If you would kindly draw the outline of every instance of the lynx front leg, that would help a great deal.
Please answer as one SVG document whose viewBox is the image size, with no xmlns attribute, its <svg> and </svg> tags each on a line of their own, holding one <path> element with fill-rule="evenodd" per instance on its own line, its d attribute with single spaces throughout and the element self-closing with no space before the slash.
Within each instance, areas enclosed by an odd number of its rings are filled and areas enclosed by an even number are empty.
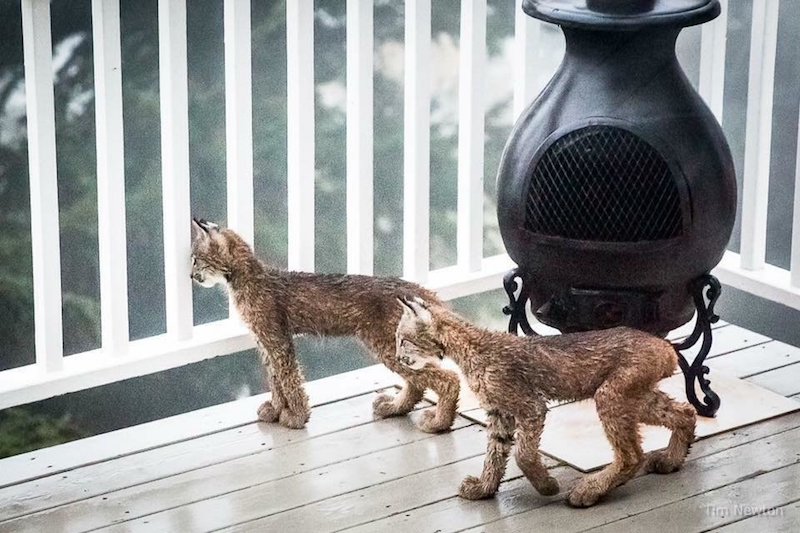
<svg viewBox="0 0 800 533">
<path fill-rule="evenodd" d="M 464 498 L 472 500 L 489 498 L 495 494 L 504 475 L 510 449 L 513 444 L 515 423 L 513 416 L 489 408 L 487 412 L 488 418 L 488 436 L 487 451 L 482 472 L 480 478 L 469 476 L 463 480 L 459 489 L 459 495 Z"/>
<path fill-rule="evenodd" d="M 266 421 L 277 421 L 283 426 L 295 429 L 303 428 L 310 415 L 310 410 L 307 395 L 303 387 L 304 379 L 296 358 L 292 339 L 285 335 L 273 335 L 270 339 L 262 341 L 262 346 L 270 367 L 270 379 L 273 395 L 272 402 L 265 402 L 259 409 L 259 417 Z M 273 420 L 266 420 L 269 416 Z"/>
<path fill-rule="evenodd" d="M 539 446 L 546 415 L 546 409 L 543 405 L 538 413 L 531 417 L 517 417 L 517 437 L 516 462 L 528 480 L 541 495 L 549 496 L 559 493 L 559 486 L 557 480 L 551 476 L 542 462 L 539 452 Z"/>
</svg>

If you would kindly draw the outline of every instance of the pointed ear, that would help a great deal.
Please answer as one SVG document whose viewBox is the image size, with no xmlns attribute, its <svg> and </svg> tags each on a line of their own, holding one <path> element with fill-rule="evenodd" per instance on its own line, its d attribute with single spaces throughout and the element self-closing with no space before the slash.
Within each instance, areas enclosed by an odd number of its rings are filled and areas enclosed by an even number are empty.
<svg viewBox="0 0 800 533">
<path fill-rule="evenodd" d="M 207 239 L 208 237 L 208 233 L 201 223 L 201 221 L 196 218 L 193 218 L 191 227 L 192 229 L 192 241 Z"/>
<path fill-rule="evenodd" d="M 408 302 L 405 298 L 398 297 L 397 300 L 399 304 L 403 311 L 402 319 L 412 319 L 416 318 L 413 308 L 411 308 Z"/>
<path fill-rule="evenodd" d="M 433 318 L 427 304 L 420 297 L 416 297 L 412 300 L 406 300 L 406 304 L 412 311 L 416 318 L 427 325 L 432 324 Z"/>
</svg>

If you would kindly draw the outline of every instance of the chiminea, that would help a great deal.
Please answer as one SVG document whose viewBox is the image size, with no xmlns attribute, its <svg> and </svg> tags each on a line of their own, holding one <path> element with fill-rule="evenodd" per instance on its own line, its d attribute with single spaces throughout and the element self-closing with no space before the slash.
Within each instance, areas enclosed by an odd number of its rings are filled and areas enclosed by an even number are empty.
<svg viewBox="0 0 800 533">
<path fill-rule="evenodd" d="M 506 146 L 498 173 L 498 218 L 505 246 L 518 267 L 506 276 L 505 284 L 511 304 L 503 310 L 510 315 L 509 331 L 532 333 L 526 317 L 527 301 L 538 320 L 567 333 L 625 325 L 662 335 L 690 320 L 698 310 L 694 333 L 676 349 L 688 348 L 703 337 L 703 348 L 691 365 L 680 357 L 687 384 L 687 395 L 700 414 L 712 417 L 720 405 L 718 396 L 710 389 L 703 362 L 711 344 L 711 323 L 718 319 L 712 309 L 721 288 L 709 271 L 720 261 L 729 239 L 735 218 L 736 186 L 733 163 L 721 127 L 685 76 L 675 56 L 675 42 L 681 28 L 710 21 L 720 13 L 718 0 L 523 0 L 522 8 L 529 16 L 560 25 L 566 38 L 566 55 L 554 78 L 517 121 Z M 701 403 L 695 395 L 695 378 L 706 396 Z"/>
</svg>

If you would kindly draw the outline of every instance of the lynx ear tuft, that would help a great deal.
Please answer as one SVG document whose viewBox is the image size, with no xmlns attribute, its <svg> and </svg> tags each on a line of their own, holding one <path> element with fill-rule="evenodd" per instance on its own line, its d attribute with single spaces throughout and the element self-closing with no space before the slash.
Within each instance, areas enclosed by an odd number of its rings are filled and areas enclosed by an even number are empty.
<svg viewBox="0 0 800 533">
<path fill-rule="evenodd" d="M 203 239 L 208 237 L 208 232 L 205 228 L 201 223 L 202 221 L 196 218 L 192 218 L 191 232 L 192 234 L 192 240 Z"/>
<path fill-rule="evenodd" d="M 426 302 L 419 297 L 414 297 L 414 299 L 407 299 L 403 301 L 403 304 L 408 307 L 415 318 L 428 325 L 432 324 L 433 318 Z"/>
</svg>

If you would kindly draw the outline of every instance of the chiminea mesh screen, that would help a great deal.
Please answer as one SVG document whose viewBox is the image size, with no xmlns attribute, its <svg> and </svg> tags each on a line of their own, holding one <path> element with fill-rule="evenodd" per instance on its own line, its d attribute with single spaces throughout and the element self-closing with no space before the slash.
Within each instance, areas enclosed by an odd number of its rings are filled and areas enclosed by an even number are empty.
<svg viewBox="0 0 800 533">
<path fill-rule="evenodd" d="M 600 125 L 585 127 L 571 132 L 556 140 L 545 152 L 537 163 L 530 182 L 526 207 L 526 229 L 534 233 L 590 241 L 627 242 L 662 240 L 676 237 L 682 234 L 682 217 L 680 196 L 675 179 L 666 161 L 652 146 L 632 133 L 617 127 Z"/>
</svg>

